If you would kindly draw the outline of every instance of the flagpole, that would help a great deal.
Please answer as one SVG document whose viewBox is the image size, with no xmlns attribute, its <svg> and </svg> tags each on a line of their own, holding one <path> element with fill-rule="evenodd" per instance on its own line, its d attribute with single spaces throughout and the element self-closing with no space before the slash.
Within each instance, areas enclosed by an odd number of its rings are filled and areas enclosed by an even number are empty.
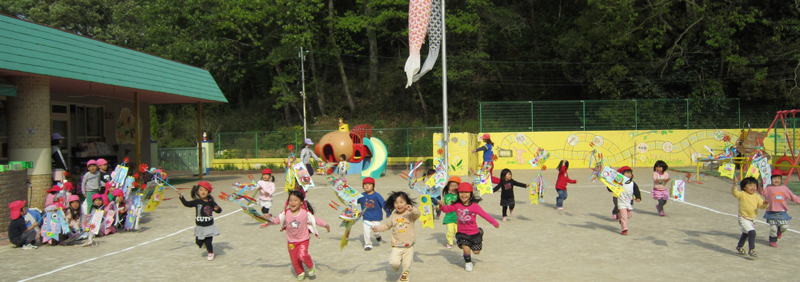
<svg viewBox="0 0 800 282">
<path fill-rule="evenodd" d="M 441 50 L 442 54 L 442 85 L 443 107 L 443 116 L 444 156 L 443 160 L 445 164 L 444 167 L 445 179 L 449 179 L 449 137 L 448 114 L 447 89 L 447 76 L 446 53 L 446 24 L 445 17 L 446 13 L 445 6 L 445 0 L 441 0 L 442 36 Z"/>
</svg>

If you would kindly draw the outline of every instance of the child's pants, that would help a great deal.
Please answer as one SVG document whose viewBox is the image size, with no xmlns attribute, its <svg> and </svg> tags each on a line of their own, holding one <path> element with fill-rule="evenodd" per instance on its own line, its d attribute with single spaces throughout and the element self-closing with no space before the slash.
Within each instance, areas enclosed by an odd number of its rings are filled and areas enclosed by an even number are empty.
<svg viewBox="0 0 800 282">
<path fill-rule="evenodd" d="M 201 248 L 205 244 L 207 251 L 209 254 L 214 253 L 213 248 L 213 237 L 205 237 L 203 240 L 196 238 L 196 245 Z"/>
<path fill-rule="evenodd" d="M 457 232 L 457 223 L 449 223 L 445 224 L 447 228 L 446 238 L 449 245 L 454 245 L 454 241 L 455 235 Z"/>
<path fill-rule="evenodd" d="M 558 207 L 562 207 L 563 205 L 563 201 L 567 198 L 568 194 L 567 195 L 567 190 L 557 189 L 556 189 L 558 196 L 556 199 L 556 206 Z"/>
<path fill-rule="evenodd" d="M 621 228 L 623 231 L 628 230 L 627 222 L 630 217 L 632 211 L 627 209 L 619 209 L 618 216 L 618 220 L 621 224 Z"/>
<path fill-rule="evenodd" d="M 755 242 L 756 232 L 754 228 L 753 221 L 739 216 L 738 219 L 742 232 L 742 234 L 738 243 L 737 247 L 743 247 L 746 241 L 749 243 L 749 249 L 755 249 Z"/>
<path fill-rule="evenodd" d="M 372 248 L 372 234 L 377 240 L 377 238 L 381 238 L 381 234 L 377 232 L 372 232 L 372 227 L 377 226 L 382 222 L 378 221 L 364 221 L 363 228 L 363 230 L 364 248 L 368 248 L 366 247 Z"/>
<path fill-rule="evenodd" d="M 304 273 L 303 264 L 304 263 L 307 269 L 313 269 L 313 263 L 311 257 L 308 253 L 309 239 L 301 242 L 288 243 L 288 248 L 290 256 L 291 261 L 297 275 Z"/>
<path fill-rule="evenodd" d="M 24 231 L 19 240 L 15 242 L 13 240 L 11 243 L 18 246 L 19 247 L 23 246 L 26 244 L 33 244 L 35 240 L 37 232 L 36 233 L 35 229 Z"/>
<path fill-rule="evenodd" d="M 403 248 L 393 247 L 390 256 L 390 263 L 395 271 L 402 265 L 402 271 L 409 271 L 413 260 L 414 251 L 413 247 Z"/>
<path fill-rule="evenodd" d="M 778 233 L 784 233 L 789 227 L 788 222 L 787 220 L 785 224 L 780 224 L 780 223 L 776 221 L 772 221 L 770 225 L 770 230 L 769 241 L 772 242 L 777 242 Z"/>
</svg>

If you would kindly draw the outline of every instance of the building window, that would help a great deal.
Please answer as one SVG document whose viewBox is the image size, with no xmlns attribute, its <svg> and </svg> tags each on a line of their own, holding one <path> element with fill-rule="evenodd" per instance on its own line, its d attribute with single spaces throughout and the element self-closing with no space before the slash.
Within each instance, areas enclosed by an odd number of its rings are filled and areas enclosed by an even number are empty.
<svg viewBox="0 0 800 282">
<path fill-rule="evenodd" d="M 103 122 L 103 108 L 98 106 L 70 105 L 70 115 L 72 127 L 72 133 L 75 143 L 101 142 L 104 141 Z"/>
</svg>

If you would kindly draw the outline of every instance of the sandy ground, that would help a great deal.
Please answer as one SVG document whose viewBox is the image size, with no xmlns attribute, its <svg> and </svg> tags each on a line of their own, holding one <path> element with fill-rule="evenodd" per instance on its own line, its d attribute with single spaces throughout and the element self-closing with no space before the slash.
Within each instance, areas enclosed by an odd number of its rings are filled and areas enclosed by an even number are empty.
<svg viewBox="0 0 800 282">
<path fill-rule="evenodd" d="M 612 197 L 601 184 L 588 182 L 589 169 L 572 168 L 569 174 L 579 182 L 569 186 L 569 196 L 562 211 L 555 210 L 555 170 L 547 170 L 543 174 L 549 185 L 545 204 L 531 205 L 524 189 L 516 189 L 517 205 L 513 215 L 497 229 L 481 219 L 478 224 L 485 230 L 483 253 L 473 256 L 474 272 L 465 272 L 461 250 L 445 248 L 445 229 L 438 221 L 434 229 L 421 229 L 421 222 L 416 223 L 417 237 L 416 253 L 409 277 L 410 281 L 530 281 L 674 281 L 680 279 L 712 281 L 742 280 L 791 281 L 798 275 L 800 236 L 797 231 L 787 232 L 779 242 L 779 249 L 767 246 L 768 224 L 756 224 L 758 259 L 740 255 L 733 250 L 741 233 L 736 218 L 738 201 L 729 193 L 731 181 L 710 177 L 701 184 L 687 185 L 687 203 L 671 202 L 666 206 L 667 217 L 659 217 L 655 211 L 655 201 L 645 192 L 629 223 L 629 235 L 621 236 L 619 223 L 611 219 Z M 35 251 L 0 247 L 0 280 L 75 281 L 79 279 L 182 281 L 192 280 L 217 281 L 292 281 L 296 280 L 288 255 L 285 235 L 273 226 L 262 228 L 233 203 L 219 201 L 224 210 L 214 220 L 222 234 L 214 239 L 216 260 L 209 262 L 203 249 L 197 249 L 193 239 L 194 209 L 183 207 L 171 191 L 166 191 L 168 199 L 156 211 L 143 216 L 141 231 L 120 233 L 97 239 L 99 247 L 41 247 Z M 348 246 L 339 251 L 339 241 L 343 233 L 335 213 L 327 204 L 336 196 L 322 176 L 313 176 L 318 188 L 309 191 L 309 200 L 317 209 L 319 216 L 334 226 L 329 234 L 323 232 L 321 241 L 312 238 L 310 252 L 317 266 L 317 276 L 306 280 L 331 281 L 396 281 L 400 274 L 393 272 L 388 261 L 390 246 L 378 244 L 369 252 L 363 250 L 361 222 L 355 225 Z M 396 170 L 377 181 L 377 191 L 386 198 L 392 190 L 410 191 Z M 220 191 L 231 192 L 230 183 L 247 180 L 246 174 L 206 176 L 215 187 L 214 196 Z M 496 219 L 500 220 L 499 194 L 484 195 L 481 206 Z M 641 168 L 633 172 L 644 192 L 652 189 L 652 181 L 647 180 L 653 170 Z M 538 171 L 521 171 L 513 175 L 521 182 L 531 181 Z M 287 194 L 276 195 L 275 206 L 283 205 Z M 360 183 L 358 176 L 349 176 L 350 181 Z M 790 214 L 800 215 L 795 205 Z M 384 232 L 385 239 L 392 235 Z"/>
</svg>

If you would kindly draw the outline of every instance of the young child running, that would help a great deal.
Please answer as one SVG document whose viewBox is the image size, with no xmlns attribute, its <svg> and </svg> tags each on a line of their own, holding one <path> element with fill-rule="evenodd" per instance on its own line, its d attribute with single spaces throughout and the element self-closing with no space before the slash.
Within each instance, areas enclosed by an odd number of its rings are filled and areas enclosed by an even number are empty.
<svg viewBox="0 0 800 282">
<path fill-rule="evenodd" d="M 563 202 L 568 196 L 566 187 L 568 183 L 574 184 L 578 181 L 569 178 L 567 171 L 570 163 L 566 160 L 562 160 L 559 164 L 556 169 L 558 171 L 558 175 L 555 188 L 558 195 L 556 199 L 556 206 L 558 210 L 563 210 Z"/>
<path fill-rule="evenodd" d="M 413 261 L 415 238 L 414 224 L 421 215 L 419 209 L 414 208 L 415 202 L 404 192 L 399 192 L 395 191 L 389 197 L 386 202 L 386 209 L 391 215 L 379 225 L 371 229 L 375 232 L 382 232 L 392 229 L 392 250 L 390 256 L 390 264 L 396 273 L 402 264 L 403 271 L 398 281 L 408 281 L 409 270 Z"/>
<path fill-rule="evenodd" d="M 221 207 L 215 202 L 210 194 L 213 190 L 212 185 L 206 181 L 200 181 L 191 191 L 192 202 L 184 199 L 184 195 L 180 192 L 178 192 L 180 200 L 185 207 L 194 207 L 196 211 L 196 216 L 195 220 L 196 226 L 194 232 L 196 239 L 196 243 L 200 249 L 205 244 L 208 254 L 208 261 L 214 260 L 213 241 L 213 236 L 217 236 L 220 234 L 219 230 L 215 227 L 212 212 L 221 213 L 222 211 Z"/>
<path fill-rule="evenodd" d="M 782 184 L 782 175 L 780 170 L 772 170 L 771 185 L 767 186 L 761 193 L 769 204 L 764 217 L 770 226 L 769 245 L 776 248 L 778 239 L 782 237 L 782 233 L 786 231 L 789 227 L 788 221 L 792 219 L 788 214 L 788 200 L 800 204 L 800 198 L 791 192 L 789 188 Z"/>
<path fill-rule="evenodd" d="M 670 175 L 666 172 L 668 168 L 667 164 L 663 160 L 658 160 L 654 165 L 654 171 L 653 175 L 654 187 L 651 194 L 652 198 L 658 201 L 656 208 L 660 216 L 665 216 L 664 207 L 669 199 L 670 193 L 667 187 L 667 184 L 670 180 Z"/>
<path fill-rule="evenodd" d="M 617 171 L 622 174 L 631 179 L 633 186 L 633 199 L 637 202 L 641 202 L 641 193 L 637 183 L 632 181 L 632 177 L 633 177 L 631 168 L 627 166 L 624 166 L 617 170 Z M 618 201 L 617 197 L 612 197 L 613 199 L 614 208 L 612 210 L 612 215 L 613 219 L 618 220 L 619 209 L 618 206 Z M 629 219 L 632 215 L 632 208 L 628 215 Z M 611 192 L 613 191 L 607 186 L 608 191 Z M 631 200 L 630 206 L 633 207 L 633 203 Z M 627 174 L 628 170 L 630 175 Z"/>
<path fill-rule="evenodd" d="M 502 207 L 502 221 L 507 221 L 507 210 L 511 209 L 510 210 L 511 215 L 513 215 L 513 211 L 515 207 L 515 200 L 513 188 L 515 186 L 523 188 L 527 188 L 527 185 L 516 181 L 512 179 L 512 174 L 509 169 L 505 168 L 501 172 L 500 182 L 493 188 L 493 192 L 496 192 L 501 189 L 501 193 L 500 204 Z"/>
<path fill-rule="evenodd" d="M 315 217 L 313 208 L 309 203 L 305 202 L 304 195 L 296 190 L 291 190 L 288 197 L 289 207 L 279 215 L 281 231 L 286 231 L 286 236 L 288 243 L 288 249 L 291 261 L 297 275 L 298 282 L 304 280 L 307 275 L 314 278 L 315 274 L 314 264 L 308 250 L 311 232 L 318 237 L 317 226 L 322 226 L 330 233 L 330 226 L 323 220 Z M 303 263 L 307 267 L 307 273 L 303 268 Z"/>
<path fill-rule="evenodd" d="M 262 179 L 257 182 L 258 188 L 258 203 L 261 207 L 261 212 L 265 215 L 269 215 L 270 208 L 272 207 L 273 195 L 275 191 L 274 176 L 272 176 L 272 171 L 269 168 L 262 170 Z M 265 227 L 269 224 L 265 222 L 260 227 Z"/>
<path fill-rule="evenodd" d="M 757 180 L 752 177 L 745 177 L 740 183 L 740 187 L 742 191 L 737 190 L 737 186 L 733 185 L 731 192 L 739 201 L 739 207 L 738 220 L 742 233 L 736 249 L 740 254 L 744 255 L 745 251 L 743 247 L 746 240 L 749 244 L 749 255 L 753 257 L 757 257 L 755 249 L 755 242 L 756 232 L 754 226 L 754 220 L 757 214 L 758 208 L 766 209 L 769 203 L 763 200 L 761 196 L 756 193 L 757 189 Z"/>
<path fill-rule="evenodd" d="M 385 203 L 384 198 L 378 193 L 374 192 L 375 184 L 375 179 L 368 177 L 362 181 L 362 186 L 364 191 L 361 198 L 356 201 L 361 206 L 362 211 L 364 246 L 365 251 L 370 251 L 372 248 L 371 233 L 373 233 L 377 241 L 381 242 L 382 238 L 380 233 L 372 232 L 371 228 L 380 224 L 383 219 L 383 214 Z"/>
<path fill-rule="evenodd" d="M 446 187 L 443 191 L 443 205 L 450 205 L 458 201 L 458 187 L 461 182 L 461 178 L 457 176 L 454 176 L 449 179 Z M 455 212 L 450 212 L 445 214 L 445 216 L 443 220 L 443 224 L 447 227 L 446 237 L 447 241 L 446 245 L 447 249 L 451 249 L 454 242 L 455 235 L 458 230 L 457 227 L 457 216 Z"/>
<path fill-rule="evenodd" d="M 456 234 L 456 239 L 459 246 L 463 251 L 463 255 L 465 262 L 465 270 L 469 272 L 473 270 L 473 264 L 471 260 L 471 253 L 478 255 L 482 249 L 483 230 L 477 226 L 477 216 L 479 215 L 498 229 L 500 224 L 484 211 L 478 204 L 482 200 L 474 198 L 473 187 L 470 183 L 465 182 L 458 185 L 458 195 L 459 201 L 453 204 L 440 207 L 445 213 L 456 212 L 458 218 L 457 223 L 458 232 Z"/>
<path fill-rule="evenodd" d="M 632 215 L 634 197 L 637 202 L 642 200 L 640 199 L 638 186 L 633 180 L 632 169 L 627 166 L 623 166 L 616 171 L 629 178 L 629 180 L 623 184 L 624 191 L 616 198 L 615 205 L 615 209 L 618 209 L 618 213 L 617 217 L 621 226 L 622 231 L 621 232 L 622 235 L 627 235 L 628 231 L 628 221 Z"/>
</svg>

